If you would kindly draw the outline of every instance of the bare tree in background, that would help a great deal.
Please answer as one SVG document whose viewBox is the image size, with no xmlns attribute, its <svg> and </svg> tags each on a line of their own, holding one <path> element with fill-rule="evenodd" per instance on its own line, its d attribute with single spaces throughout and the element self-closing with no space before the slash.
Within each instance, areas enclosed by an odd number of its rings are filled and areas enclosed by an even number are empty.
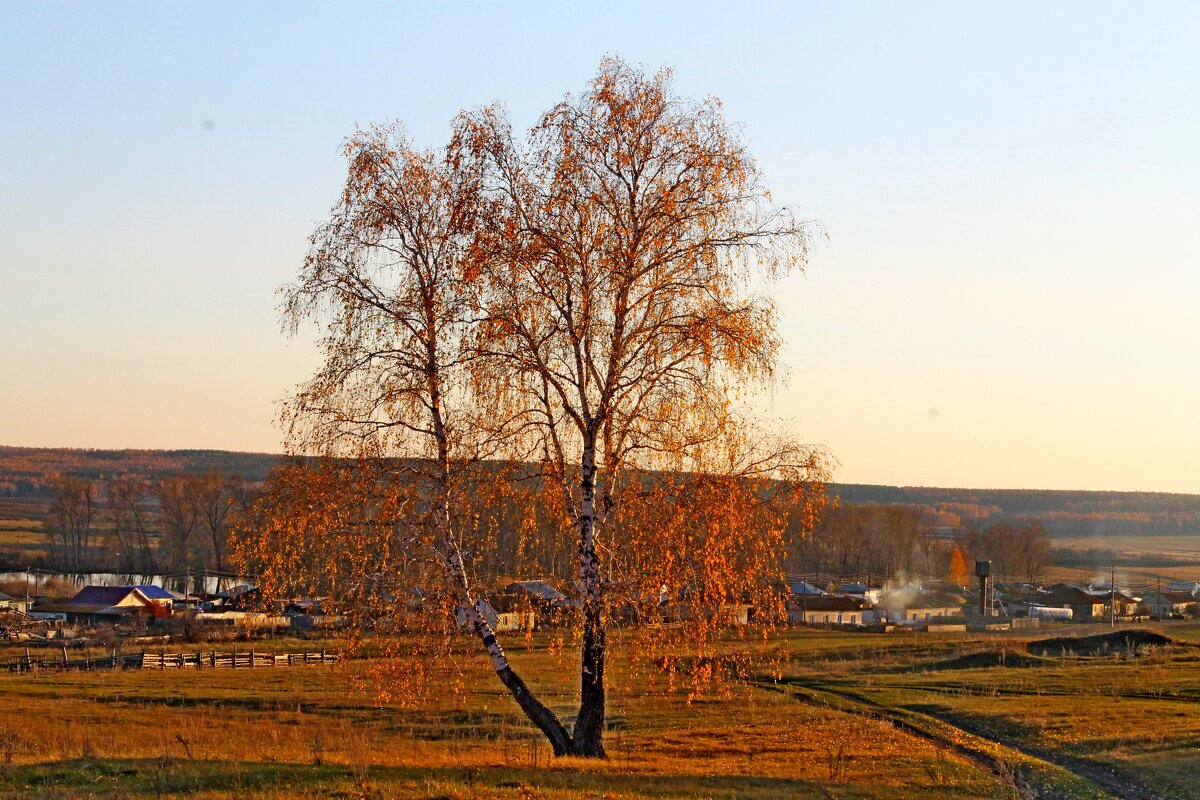
<svg viewBox="0 0 1200 800">
<path fill-rule="evenodd" d="M 232 519 L 237 513 L 246 491 L 243 480 L 237 476 L 225 477 L 218 471 L 211 471 L 195 481 L 194 500 L 196 504 L 201 525 L 208 535 L 212 556 L 212 565 L 218 571 L 224 571 L 226 566 L 226 554 Z"/>
<path fill-rule="evenodd" d="M 198 499 L 198 480 L 193 476 L 175 476 L 160 479 L 154 486 L 153 493 L 160 505 L 163 523 L 163 531 L 169 567 L 174 570 L 191 568 L 195 543 L 193 536 L 200 526 L 201 514 Z"/>
<path fill-rule="evenodd" d="M 122 554 L 120 558 L 127 571 L 151 574 L 157 571 L 158 567 L 154 548 L 151 541 L 151 525 L 152 513 L 149 507 L 150 489 L 145 480 L 134 476 L 120 476 L 107 480 L 106 485 L 107 505 L 112 531 Z"/>
<path fill-rule="evenodd" d="M 54 481 L 54 495 L 45 519 L 45 529 L 50 540 L 52 556 L 68 571 L 80 570 L 87 566 L 92 555 L 96 530 L 94 526 L 99 508 L 99 488 L 90 481 L 74 477 L 62 477 Z"/>
</svg>

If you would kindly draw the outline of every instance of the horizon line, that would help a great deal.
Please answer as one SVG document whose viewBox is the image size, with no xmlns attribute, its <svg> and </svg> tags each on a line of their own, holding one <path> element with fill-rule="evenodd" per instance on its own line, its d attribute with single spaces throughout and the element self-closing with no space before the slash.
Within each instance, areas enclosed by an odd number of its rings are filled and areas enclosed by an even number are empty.
<svg viewBox="0 0 1200 800">
<path fill-rule="evenodd" d="M 856 480 L 829 480 L 828 486 L 858 486 L 879 487 L 903 490 L 927 490 L 993 492 L 1083 492 L 1105 494 L 1145 494 L 1174 495 L 1184 497 L 1200 497 L 1200 492 L 1186 492 L 1151 489 L 1117 489 L 1063 488 L 959 486 L 913 484 L 878 483 Z M 175 448 L 55 446 L 14 445 L 0 443 L 0 450 L 60 451 L 83 452 L 129 452 L 164 453 L 207 452 L 278 458 L 288 457 L 287 453 L 207 447 L 179 447 Z"/>
</svg>

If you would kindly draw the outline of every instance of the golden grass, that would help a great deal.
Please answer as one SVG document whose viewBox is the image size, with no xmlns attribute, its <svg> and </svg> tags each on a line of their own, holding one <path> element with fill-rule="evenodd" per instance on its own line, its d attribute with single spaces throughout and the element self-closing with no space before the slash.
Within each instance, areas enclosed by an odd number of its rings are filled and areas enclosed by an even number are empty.
<svg viewBox="0 0 1200 800">
<path fill-rule="evenodd" d="M 338 669 L 320 668 L 191 672 L 155 671 L 0 677 L 0 692 L 15 741 L 0 745 L 1 797 L 16 797 L 33 789 L 42 796 L 81 797 L 94 786 L 121 796 L 236 797 L 348 796 L 450 798 L 503 797 L 924 797 L 932 784 L 943 797 L 996 797 L 1004 790 L 989 773 L 930 742 L 902 732 L 888 723 L 794 702 L 784 695 L 737 684 L 722 695 L 689 702 L 681 695 L 646 695 L 644 683 L 614 664 L 607 762 L 555 759 L 480 662 L 462 665 L 471 690 L 462 697 L 446 696 L 417 710 L 377 704 L 347 687 L 362 661 Z M 552 693 L 551 687 L 571 686 L 569 667 L 540 645 L 514 656 L 530 683 L 560 712 L 569 713 L 575 701 L 570 692 Z M 213 786 L 210 775 L 221 775 L 228 786 Z"/>
<path fill-rule="evenodd" d="M 443 666 L 444 686 L 466 685 L 461 696 L 448 688 L 418 709 L 382 704 L 349 688 L 370 663 L 355 659 L 336 669 L 322 668 L 0 675 L 6 725 L 0 737 L 0 796 L 241 798 L 326 797 L 448 798 L 761 797 L 1015 797 L 1012 787 L 953 748 L 963 742 L 955 726 L 985 732 L 1001 742 L 1115 767 L 1170 797 L 1200 797 L 1195 767 L 1200 743 L 1200 650 L 1186 645 L 1135 657 L 1043 659 L 1035 666 L 962 668 L 962 656 L 981 650 L 1017 652 L 1027 640 L 1054 633 L 1022 632 L 1002 636 L 873 634 L 797 631 L 770 645 L 784 656 L 783 678 L 796 684 L 731 685 L 689 703 L 685 694 L 648 693 L 647 679 L 619 657 L 612 666 L 607 762 L 555 759 L 479 659 Z M 564 717 L 574 710 L 573 653 L 558 653 L 540 635 L 512 656 L 534 690 Z M 252 644 L 257 651 L 333 649 L 333 643 L 282 637 Z M 930 722 L 923 728 L 941 744 L 861 713 L 862 703 L 897 720 Z M 798 697 L 802 687 L 860 698 L 859 709 Z M 1154 626 L 1180 641 L 1200 641 L 1200 624 L 1177 623 Z M 1066 772 L 1041 776 L 1056 786 Z M 1084 786 L 1078 796 L 1101 796 Z"/>
<path fill-rule="evenodd" d="M 824 651 L 824 658 L 798 661 L 789 666 L 788 677 L 809 686 L 850 692 L 884 708 L 905 710 L 989 734 L 996 739 L 1092 764 L 1113 766 L 1168 797 L 1200 797 L 1200 671 L 1200 652 L 1193 644 L 1163 649 L 1134 658 L 1116 657 L 1045 659 L 1032 666 L 967 669 L 939 668 L 957 654 L 1008 648 L 1011 653 L 1032 635 L 1016 637 L 930 637 L 925 648 L 915 643 L 908 657 L 901 651 L 883 653 L 864 650 L 861 658 L 834 659 L 835 651 Z M 1164 623 L 1152 627 L 1184 643 L 1200 639 L 1200 627 L 1194 623 Z M 1105 626 L 1094 626 L 1088 633 L 1108 631 Z"/>
</svg>

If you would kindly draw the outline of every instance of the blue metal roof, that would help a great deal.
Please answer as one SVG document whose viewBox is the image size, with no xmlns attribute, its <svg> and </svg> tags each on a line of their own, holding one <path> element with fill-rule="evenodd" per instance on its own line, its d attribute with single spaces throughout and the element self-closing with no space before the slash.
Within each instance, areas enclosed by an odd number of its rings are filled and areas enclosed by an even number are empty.
<svg viewBox="0 0 1200 800">
<path fill-rule="evenodd" d="M 172 600 L 177 599 L 177 595 L 164 588 L 153 585 L 136 585 L 122 588 L 137 588 L 147 598 L 151 600 Z"/>
</svg>

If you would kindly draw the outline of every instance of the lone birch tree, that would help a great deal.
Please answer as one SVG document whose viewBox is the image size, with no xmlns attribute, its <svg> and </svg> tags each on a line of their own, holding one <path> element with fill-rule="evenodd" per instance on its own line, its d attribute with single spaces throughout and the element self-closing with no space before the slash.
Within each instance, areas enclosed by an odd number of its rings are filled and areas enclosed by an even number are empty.
<svg viewBox="0 0 1200 800">
<path fill-rule="evenodd" d="M 256 521 L 237 536 L 234 556 L 261 575 L 268 594 L 313 590 L 342 600 L 378 633 L 388 629 L 418 658 L 450 645 L 463 622 L 503 685 L 558 753 L 603 758 L 609 626 L 614 605 L 660 614 L 665 602 L 691 605 L 683 620 L 719 620 L 730 602 L 765 601 L 780 568 L 786 519 L 799 506 L 809 524 L 821 501 L 826 466 L 821 451 L 769 435 L 745 415 L 741 401 L 775 376 L 778 345 L 773 304 L 753 291 L 757 281 L 803 266 L 808 254 L 809 230 L 787 210 L 772 206 L 751 156 L 714 99 L 693 101 L 675 96 L 666 70 L 652 76 L 609 58 L 584 94 L 559 103 L 520 141 L 495 106 L 459 116 L 449 146 L 439 151 L 416 150 L 397 126 L 361 130 L 346 143 L 347 183 L 329 221 L 318 228 L 300 278 L 285 290 L 284 318 L 293 327 L 315 321 L 323 332 L 324 366 L 294 394 L 284 413 L 291 453 L 324 458 L 294 462 L 270 481 Z M 538 488 L 528 503 L 578 544 L 580 703 L 572 730 L 525 685 L 484 615 L 472 566 L 487 555 L 487 519 L 511 484 L 501 479 L 507 467 Z M 714 626 L 693 629 L 699 642 Z"/>
<path fill-rule="evenodd" d="M 730 411 L 742 388 L 772 379 L 779 345 L 772 302 L 751 292 L 754 279 L 800 268 L 807 258 L 810 230 L 787 209 L 774 207 L 743 141 L 723 117 L 718 100 L 693 101 L 674 95 L 668 70 L 650 77 L 617 59 L 606 59 L 587 93 L 562 101 L 543 116 L 524 141 L 516 140 L 504 115 L 494 107 L 466 117 L 462 135 L 483 164 L 486 225 L 481 229 L 487 291 L 484 316 L 475 334 L 492 370 L 486 389 L 509 400 L 511 406 L 539 411 L 544 461 L 564 492 L 564 505 L 577 527 L 582 616 L 581 699 L 571 750 L 583 756 L 603 756 L 607 648 L 601 530 L 619 510 L 623 475 L 628 467 L 686 469 L 697 467 L 696 448 L 721 440 L 738 421 Z M 786 458 L 765 458 L 759 463 L 789 463 L 814 476 L 812 452 L 785 448 Z M 577 465 L 578 480 L 567 479 Z"/>
</svg>

